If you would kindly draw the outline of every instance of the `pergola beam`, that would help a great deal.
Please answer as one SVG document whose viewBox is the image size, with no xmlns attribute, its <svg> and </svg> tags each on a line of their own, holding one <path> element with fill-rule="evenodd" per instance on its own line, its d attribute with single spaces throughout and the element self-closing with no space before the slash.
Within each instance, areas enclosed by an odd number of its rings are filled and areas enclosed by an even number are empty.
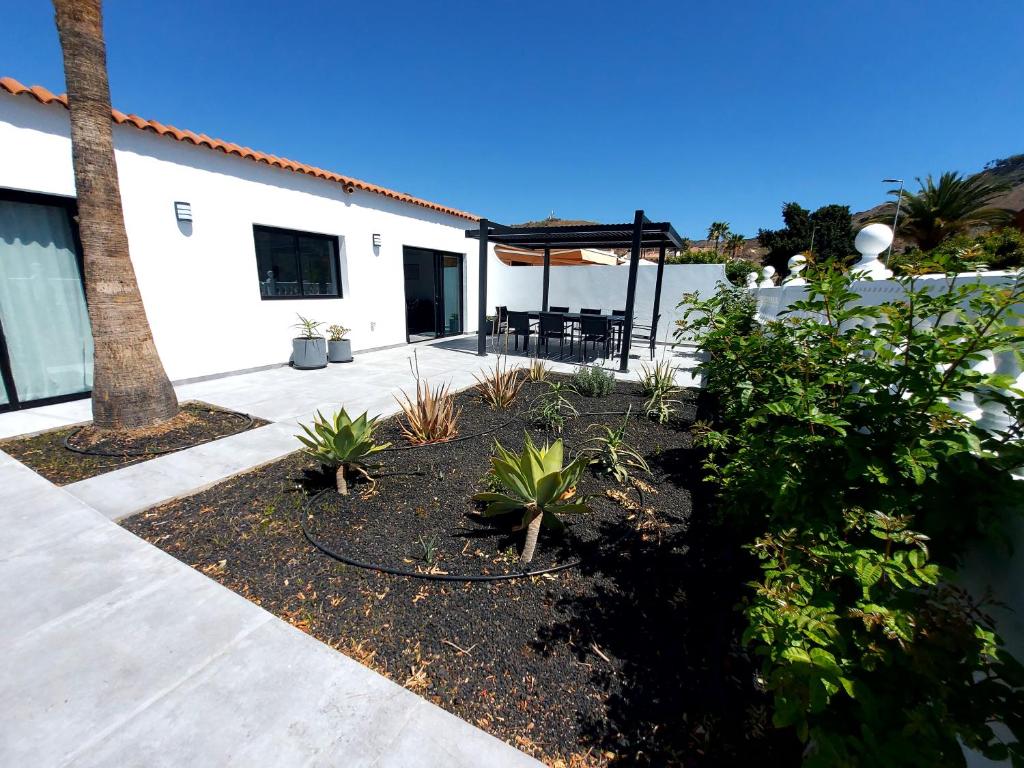
<svg viewBox="0 0 1024 768">
<path fill-rule="evenodd" d="M 620 371 L 626 373 L 629 369 L 629 356 L 633 326 L 633 316 L 635 304 L 635 295 L 638 269 L 642 244 L 642 232 L 645 219 L 643 210 L 637 210 L 635 213 L 633 229 L 633 239 L 631 249 L 624 322 L 623 327 L 622 343 L 620 351 Z"/>
<path fill-rule="evenodd" d="M 478 287 L 479 291 L 478 302 L 478 356 L 486 356 L 487 338 L 487 280 L 488 238 L 489 232 L 487 219 L 481 219 L 479 231 L 479 259 L 478 270 L 479 282 Z"/>
<path fill-rule="evenodd" d="M 551 249 L 545 246 L 543 257 L 543 279 L 542 302 L 542 311 L 547 312 L 549 307 L 549 292 L 550 278 L 551 256 Z"/>
</svg>

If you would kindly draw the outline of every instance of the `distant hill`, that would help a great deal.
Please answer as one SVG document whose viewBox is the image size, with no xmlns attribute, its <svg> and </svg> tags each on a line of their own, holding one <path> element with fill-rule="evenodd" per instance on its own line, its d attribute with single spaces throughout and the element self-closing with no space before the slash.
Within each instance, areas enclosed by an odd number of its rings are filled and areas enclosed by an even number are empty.
<svg viewBox="0 0 1024 768">
<path fill-rule="evenodd" d="M 525 222 L 511 225 L 513 227 L 530 227 L 553 226 L 572 226 L 597 224 L 598 222 L 587 220 L 575 220 L 558 218 L 552 215 L 544 219 Z"/>
<path fill-rule="evenodd" d="M 1005 208 L 1015 212 L 1024 209 L 1024 153 L 989 162 L 981 173 L 982 177 L 992 182 L 1010 185 L 1009 190 L 993 199 L 991 206 Z M 855 229 L 862 227 L 882 211 L 886 203 L 882 203 L 872 208 L 852 215 Z M 915 179 L 907 179 L 905 188 L 913 192 L 917 188 Z"/>
</svg>

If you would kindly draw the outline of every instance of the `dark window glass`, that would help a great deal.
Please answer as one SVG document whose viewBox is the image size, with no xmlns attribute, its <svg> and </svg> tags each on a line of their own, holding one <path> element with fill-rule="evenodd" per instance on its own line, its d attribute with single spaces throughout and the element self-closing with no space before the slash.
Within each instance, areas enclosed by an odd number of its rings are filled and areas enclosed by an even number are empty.
<svg viewBox="0 0 1024 768">
<path fill-rule="evenodd" d="M 261 297 L 267 299 L 279 299 L 311 297 L 341 297 L 341 292 L 336 251 L 336 240 L 332 237 L 259 226 L 254 226 L 254 235 Z"/>
</svg>

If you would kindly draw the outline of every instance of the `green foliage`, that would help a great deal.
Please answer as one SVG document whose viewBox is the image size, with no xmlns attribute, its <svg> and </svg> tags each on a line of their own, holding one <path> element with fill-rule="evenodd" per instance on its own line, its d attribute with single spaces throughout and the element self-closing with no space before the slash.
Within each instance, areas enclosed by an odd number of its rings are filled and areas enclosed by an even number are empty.
<svg viewBox="0 0 1024 768">
<path fill-rule="evenodd" d="M 603 433 L 590 439 L 582 452 L 590 458 L 590 464 L 599 468 L 602 472 L 612 476 L 620 485 L 629 481 L 631 469 L 651 474 L 649 465 L 636 449 L 629 445 L 626 440 L 626 433 L 630 414 L 628 409 L 620 427 L 614 428 L 601 424 L 591 424 L 589 429 L 595 429 Z"/>
<path fill-rule="evenodd" d="M 787 261 L 795 254 L 813 252 L 809 260 L 821 264 L 832 261 L 842 262 L 854 253 L 854 232 L 849 207 L 835 204 L 823 206 L 812 213 L 795 202 L 783 204 L 782 214 L 785 227 L 779 230 L 759 230 L 757 238 L 761 246 L 769 250 L 764 262 L 774 267 L 781 277 L 788 273 Z"/>
<path fill-rule="evenodd" d="M 949 238 L 964 233 L 974 226 L 999 224 L 1008 220 L 1010 211 L 989 206 L 993 199 L 1007 189 L 1006 185 L 991 181 L 981 173 L 967 178 L 956 172 L 942 173 L 937 184 L 930 175 L 923 180 L 918 176 L 919 191 L 915 194 L 903 189 L 898 226 L 899 233 L 911 237 L 922 251 L 930 251 Z M 878 221 L 892 222 L 897 202 L 890 202 L 879 212 Z M 895 188 L 888 193 L 899 198 L 900 190 Z"/>
<path fill-rule="evenodd" d="M 643 394 L 647 396 L 660 389 L 670 389 L 675 386 L 675 373 L 676 369 L 668 359 L 656 362 L 652 367 L 646 364 L 641 365 L 639 382 Z"/>
<path fill-rule="evenodd" d="M 308 319 L 297 313 L 297 315 L 299 321 L 291 326 L 297 329 L 302 333 L 300 338 L 307 339 L 323 338 L 318 328 L 324 323 Z"/>
<path fill-rule="evenodd" d="M 997 739 L 991 724 L 1001 722 L 1018 735 L 1024 722 L 1024 676 L 970 596 L 948 585 L 967 544 L 980 537 L 1000 538 L 1006 510 L 1021 506 L 1021 490 L 1010 471 L 1022 461 L 1020 424 L 997 436 L 981 430 L 950 407 L 964 395 L 994 396 L 1014 382 L 973 365 L 992 353 L 1016 353 L 1023 339 L 1017 307 L 1024 298 L 1024 278 L 997 287 L 948 279 L 939 291 L 905 278 L 905 297 L 876 306 L 859 306 L 849 277 L 825 268 L 810 276 L 807 294 L 776 321 L 758 324 L 750 297 L 729 288 L 689 306 L 680 334 L 696 333 L 707 360 L 701 366 L 719 418 L 699 431 L 698 442 L 709 450 L 705 468 L 718 489 L 722 516 L 749 540 L 762 572 L 744 609 L 749 624 L 746 640 L 763 659 L 763 679 L 774 697 L 776 726 L 791 726 L 810 744 L 807 765 L 961 765 L 957 740 L 992 757 L 1023 755 L 1015 738 L 1009 748 Z"/>
<path fill-rule="evenodd" d="M 582 455 L 563 467 L 564 449 L 561 439 L 537 449 L 527 432 L 523 451 L 517 455 L 508 451 L 496 442 L 495 447 L 496 455 L 491 458 L 491 472 L 497 479 L 503 490 L 499 492 L 479 492 L 472 499 L 486 503 L 483 513 L 485 517 L 521 512 L 523 528 L 532 529 L 523 550 L 522 563 L 531 561 L 536 540 L 536 531 L 540 525 L 560 531 L 565 527 L 558 515 L 587 512 L 591 509 L 583 502 L 574 500 L 576 486 L 590 460 Z"/>
<path fill-rule="evenodd" d="M 579 366 L 571 377 L 570 384 L 573 390 L 586 397 L 604 397 L 614 391 L 616 382 L 614 374 L 598 366 Z"/>
<path fill-rule="evenodd" d="M 753 271 L 760 271 L 759 265 L 741 258 L 727 258 L 723 254 L 708 250 L 686 250 L 678 253 L 666 256 L 666 264 L 717 264 L 724 263 L 727 278 L 736 285 L 745 285 L 747 274 Z"/>
<path fill-rule="evenodd" d="M 530 413 L 531 419 L 535 424 L 555 433 L 560 434 L 564 428 L 566 417 L 574 417 L 578 415 L 578 411 L 566 397 L 566 393 L 574 391 L 568 384 L 558 381 L 548 382 L 548 388 L 535 401 Z"/>
<path fill-rule="evenodd" d="M 667 360 L 661 360 L 653 366 L 642 365 L 641 369 L 640 382 L 643 394 L 648 397 L 644 407 L 646 416 L 662 424 L 667 423 L 675 411 L 675 406 L 682 402 L 672 396 L 679 394 L 680 390 L 675 381 L 675 367 Z"/>
<path fill-rule="evenodd" d="M 1024 266 L 1024 233 L 1010 227 L 985 232 L 974 238 L 967 235 L 955 235 L 944 241 L 927 253 L 915 248 L 901 254 L 894 255 L 889 266 L 899 274 L 939 273 L 972 271 L 981 268 L 993 270 L 1015 269 Z"/>
<path fill-rule="evenodd" d="M 422 535 L 417 538 L 417 544 L 419 548 L 420 558 L 427 566 L 432 566 L 436 564 L 437 560 L 437 535 L 433 536 L 426 540 Z"/>
</svg>

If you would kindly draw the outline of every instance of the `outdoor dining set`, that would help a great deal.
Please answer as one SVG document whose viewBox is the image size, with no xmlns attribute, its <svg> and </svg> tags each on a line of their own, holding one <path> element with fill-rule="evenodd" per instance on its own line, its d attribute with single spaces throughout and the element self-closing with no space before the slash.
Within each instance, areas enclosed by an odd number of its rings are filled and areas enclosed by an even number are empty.
<svg viewBox="0 0 1024 768">
<path fill-rule="evenodd" d="M 536 337 L 536 351 L 539 355 L 542 349 L 545 356 L 549 356 L 551 341 L 558 340 L 558 355 L 564 357 L 566 342 L 571 356 L 578 347 L 579 359 L 585 359 L 588 343 L 594 351 L 601 350 L 605 359 L 618 356 L 621 350 L 626 316 L 625 310 L 612 310 L 609 314 L 598 308 L 581 307 L 579 311 L 570 311 L 570 307 L 551 305 L 547 311 L 537 310 L 510 310 L 505 306 L 496 307 L 495 330 L 504 337 L 506 348 L 510 336 L 517 352 L 522 338 L 524 352 L 529 353 L 531 337 Z M 649 341 L 653 357 L 654 328 L 634 325 L 632 338 Z"/>
</svg>

